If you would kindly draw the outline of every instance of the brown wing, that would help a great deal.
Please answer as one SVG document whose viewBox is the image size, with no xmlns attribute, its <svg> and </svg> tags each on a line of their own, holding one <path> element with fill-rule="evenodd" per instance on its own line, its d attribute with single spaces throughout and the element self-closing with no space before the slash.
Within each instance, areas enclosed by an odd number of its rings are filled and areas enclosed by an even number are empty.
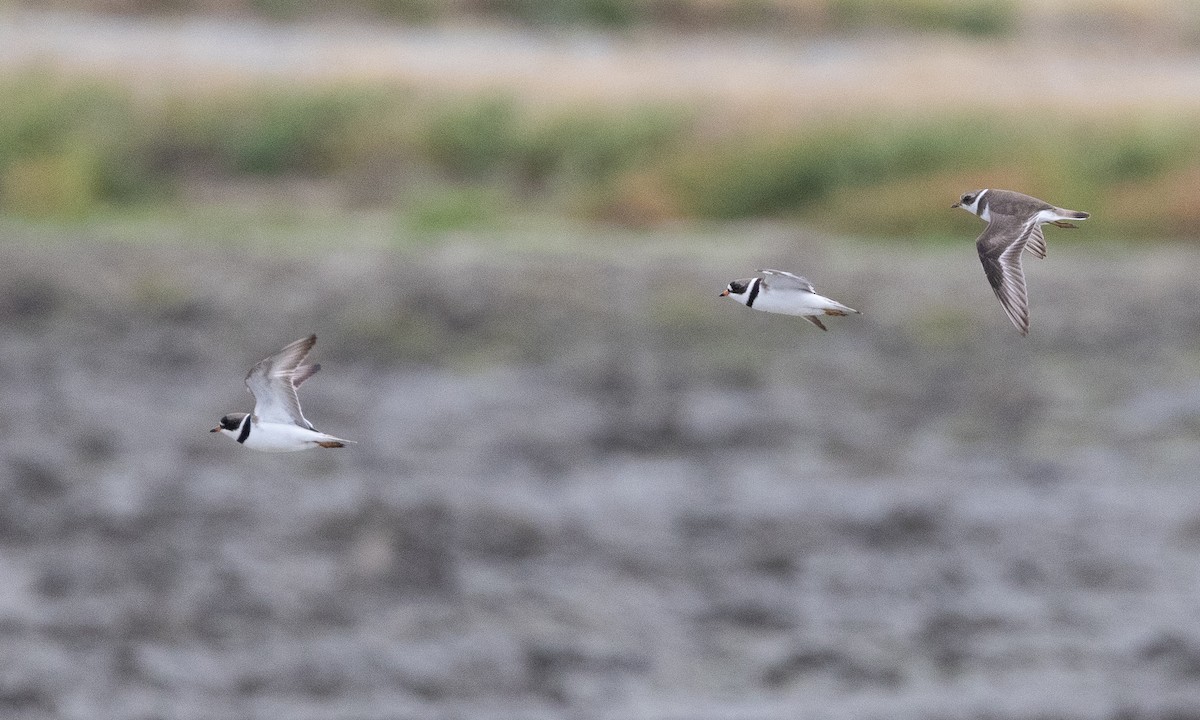
<svg viewBox="0 0 1200 720">
<path fill-rule="evenodd" d="M 986 194 L 987 204 L 993 218 L 1000 216 L 1006 216 L 1023 220 L 1033 216 L 1043 210 L 1054 209 L 1052 205 L 1034 197 L 1013 191 L 996 189 L 990 189 Z"/>
<path fill-rule="evenodd" d="M 994 220 L 977 239 L 977 249 L 989 282 L 1010 320 L 1023 336 L 1029 331 L 1029 314 L 1027 290 L 1021 260 L 1032 229 L 1037 227 L 1037 222 L 1032 218 L 1024 224 Z"/>
<path fill-rule="evenodd" d="M 1047 258 L 1047 248 L 1045 239 L 1041 228 L 1040 223 L 1034 222 L 1028 234 L 1025 249 L 1041 260 Z"/>
</svg>

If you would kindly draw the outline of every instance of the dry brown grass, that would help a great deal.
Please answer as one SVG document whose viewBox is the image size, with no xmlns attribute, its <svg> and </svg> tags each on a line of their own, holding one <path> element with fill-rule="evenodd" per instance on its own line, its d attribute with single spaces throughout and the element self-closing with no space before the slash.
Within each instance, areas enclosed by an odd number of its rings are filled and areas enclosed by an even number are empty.
<svg viewBox="0 0 1200 720">
<path fill-rule="evenodd" d="M 10 67 L 39 62 L 70 72 L 122 77 L 142 93 L 223 92 L 232 86 L 368 83 L 389 83 L 440 94 L 498 92 L 518 96 L 532 106 L 559 107 L 572 104 L 639 105 L 649 100 L 698 107 L 716 123 L 741 124 L 750 118 L 763 126 L 877 113 L 923 116 L 965 109 L 1025 113 L 1037 110 L 1070 115 L 1170 114 L 1200 110 L 1200 80 L 1190 56 L 1159 45 L 1100 43 L 1093 29 L 1063 24 L 1063 32 L 1050 38 L 1038 33 L 999 43 L 944 37 L 880 37 L 820 41 L 812 37 L 749 37 L 648 32 L 629 36 L 564 37 L 514 29 L 480 28 L 453 31 L 349 27 L 335 32 L 325 26 L 288 26 L 202 21 L 125 21 L 96 23 L 87 18 L 35 15 L 0 28 L 5 63 Z M 1073 5 L 1055 5 L 1064 14 Z"/>
<path fill-rule="evenodd" d="M 873 114 L 920 117 L 970 109 L 1022 114 L 1034 111 L 1101 118 L 1141 113 L 1168 115 L 1200 111 L 1200 77 L 1187 57 L 1145 55 L 1132 57 L 1082 49 L 1068 53 L 1039 46 L 990 46 L 946 40 L 919 46 L 890 42 L 853 49 L 852 55 L 831 62 L 809 46 L 786 44 L 746 47 L 730 41 L 661 39 L 610 44 L 594 55 L 567 53 L 557 44 L 516 35 L 500 37 L 500 45 L 520 52 L 483 52 L 467 37 L 438 46 L 440 61 L 433 62 L 418 45 L 418 38 L 390 38 L 313 37 L 313 51 L 325 61 L 276 71 L 222 53 L 222 48 L 190 48 L 171 53 L 166 48 L 183 44 L 178 27 L 163 25 L 140 30 L 136 35 L 98 32 L 89 46 L 71 54 L 54 55 L 55 47 L 70 46 L 69 29 L 58 42 L 16 42 L 14 51 L 31 59 L 53 57 L 53 64 L 65 73 L 122 77 L 141 93 L 171 93 L 184 86 L 197 93 L 221 94 L 232 88 L 269 84 L 294 86 L 392 83 L 422 92 L 468 96 L 492 91 L 518 97 L 529 107 L 559 108 L 572 105 L 636 106 L 651 101 L 699 108 L 715 128 L 741 125 L 749 120 L 766 127 Z M 136 46 L 163 47 L 162 59 L 153 63 Z M 286 35 L 266 31 L 266 42 L 287 43 Z"/>
</svg>

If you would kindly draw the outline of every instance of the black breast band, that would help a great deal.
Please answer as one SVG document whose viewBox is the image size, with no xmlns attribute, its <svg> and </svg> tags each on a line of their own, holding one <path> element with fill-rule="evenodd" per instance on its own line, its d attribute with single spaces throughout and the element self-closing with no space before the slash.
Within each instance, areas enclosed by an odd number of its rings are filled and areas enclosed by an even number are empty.
<svg viewBox="0 0 1200 720">
<path fill-rule="evenodd" d="M 761 278 L 756 278 L 752 283 L 750 290 L 749 296 L 746 303 L 747 307 L 752 307 L 759 293 L 762 280 Z"/>
<path fill-rule="evenodd" d="M 249 436 L 252 422 L 252 415 L 247 415 L 241 430 L 237 438 L 237 442 L 244 444 L 248 437 Z"/>
</svg>

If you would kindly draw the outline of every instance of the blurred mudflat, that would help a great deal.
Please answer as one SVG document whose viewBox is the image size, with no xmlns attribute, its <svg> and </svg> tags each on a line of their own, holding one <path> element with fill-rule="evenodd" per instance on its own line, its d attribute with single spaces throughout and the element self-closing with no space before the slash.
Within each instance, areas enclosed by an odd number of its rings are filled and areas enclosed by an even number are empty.
<svg viewBox="0 0 1200 720">
<path fill-rule="evenodd" d="M 2 712 L 9 718 L 405 717 L 524 718 L 740 717 L 917 718 L 1178 718 L 1200 704 L 1195 598 L 1200 592 L 1200 530 L 1197 257 L 1182 245 L 1130 249 L 1049 232 L 1050 258 L 1027 263 L 1034 318 L 1030 338 L 1016 336 L 991 294 L 969 241 L 925 248 L 844 240 L 769 224 L 726 225 L 706 231 L 463 232 L 399 248 L 336 235 L 292 243 L 264 238 L 239 247 L 165 228 L 156 241 L 118 242 L 91 224 L 56 229 L 7 223 L 0 242 L 0 389 L 5 399 L 0 505 Z M 310 331 L 324 370 L 303 388 L 304 411 L 320 428 L 360 441 L 353 449 L 280 456 L 253 453 L 206 432 L 224 412 L 250 409 L 241 378 L 254 360 Z M 865 315 L 831 319 L 829 333 L 716 298 L 724 283 L 761 265 L 793 268 Z"/>
</svg>

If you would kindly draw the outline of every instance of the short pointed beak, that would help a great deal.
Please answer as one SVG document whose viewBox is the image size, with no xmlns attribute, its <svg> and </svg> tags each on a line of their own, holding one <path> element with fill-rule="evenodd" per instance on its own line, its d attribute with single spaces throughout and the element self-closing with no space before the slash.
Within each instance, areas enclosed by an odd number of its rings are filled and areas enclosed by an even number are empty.
<svg viewBox="0 0 1200 720">
<path fill-rule="evenodd" d="M 718 296 L 721 297 L 725 297 L 729 295 L 730 294 L 728 289 L 726 289 Z"/>
<path fill-rule="evenodd" d="M 961 202 L 955 202 L 951 207 L 951 209 L 953 209 L 961 207 Z"/>
<path fill-rule="evenodd" d="M 210 430 L 210 433 L 215 433 L 220 431 L 221 429 L 219 426 Z"/>
</svg>

